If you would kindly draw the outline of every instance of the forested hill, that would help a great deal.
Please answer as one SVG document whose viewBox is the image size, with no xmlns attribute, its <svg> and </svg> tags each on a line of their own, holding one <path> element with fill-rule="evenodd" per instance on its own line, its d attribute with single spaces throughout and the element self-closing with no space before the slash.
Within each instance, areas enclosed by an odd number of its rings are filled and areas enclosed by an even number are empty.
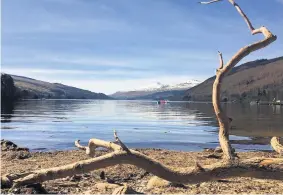
<svg viewBox="0 0 283 195">
<path fill-rule="evenodd" d="M 1 88 L 3 95 L 5 95 L 7 90 L 7 97 L 2 96 L 7 100 L 8 94 L 10 97 L 14 96 L 14 99 L 36 99 L 40 98 L 53 99 L 110 99 L 110 97 L 102 93 L 95 93 L 90 91 L 77 88 L 65 85 L 58 83 L 51 83 L 20 76 L 13 75 L 1 74 L 1 80 L 3 87 L 7 88 Z M 5 84 L 6 81 L 7 86 Z M 13 98 L 8 98 L 11 99 Z"/>
<path fill-rule="evenodd" d="M 232 69 L 232 71 L 227 75 L 223 81 L 221 95 L 223 101 L 232 101 L 257 100 L 270 101 L 274 99 L 279 99 L 283 100 L 283 57 L 277 57 L 279 58 L 269 59 L 270 60 L 265 59 L 248 62 Z M 197 101 L 211 101 L 212 88 L 215 77 L 215 75 L 200 84 L 190 89 L 185 92 L 185 96 L 179 98 L 179 99 Z"/>
</svg>

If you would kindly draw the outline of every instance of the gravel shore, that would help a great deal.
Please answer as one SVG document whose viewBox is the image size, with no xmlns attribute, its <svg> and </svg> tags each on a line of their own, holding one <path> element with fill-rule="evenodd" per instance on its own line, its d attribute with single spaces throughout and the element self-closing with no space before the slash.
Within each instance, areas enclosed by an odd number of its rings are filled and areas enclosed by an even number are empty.
<svg viewBox="0 0 283 195">
<path fill-rule="evenodd" d="M 234 178 L 210 182 L 195 184 L 177 185 L 169 182 L 165 182 L 159 186 L 147 186 L 148 182 L 153 176 L 153 175 L 141 169 L 131 165 L 118 165 L 71 177 L 44 182 L 42 185 L 46 193 L 59 194 L 106 194 L 112 193 L 114 186 L 126 184 L 133 189 L 136 193 L 148 193 L 193 194 L 233 194 L 238 193 L 267 194 L 278 194 L 283 192 L 283 181 L 248 178 Z M 83 151 L 75 150 L 47 152 L 30 152 L 24 151 L 2 151 L 1 156 L 1 175 L 15 173 L 26 172 L 34 170 L 64 165 L 81 160 L 90 158 Z M 168 166 L 179 171 L 185 171 L 190 167 L 194 166 L 195 159 L 202 165 L 206 165 L 214 163 L 220 160 L 215 158 L 207 158 L 211 153 L 209 150 L 201 152 L 190 152 L 174 151 L 155 149 L 139 149 L 139 151 L 149 156 L 158 160 Z M 243 152 L 237 153 L 240 158 L 265 157 L 278 157 L 278 153 L 272 152 L 256 151 L 258 152 Z M 14 193 L 40 193 L 40 191 L 36 191 L 34 186 L 16 190 Z M 107 151 L 97 151 L 96 156 L 103 155 Z M 1 193 L 7 193 L 9 189 L 1 189 Z M 109 183 L 118 185 L 108 185 Z M 104 186 L 106 182 L 107 187 Z"/>
</svg>

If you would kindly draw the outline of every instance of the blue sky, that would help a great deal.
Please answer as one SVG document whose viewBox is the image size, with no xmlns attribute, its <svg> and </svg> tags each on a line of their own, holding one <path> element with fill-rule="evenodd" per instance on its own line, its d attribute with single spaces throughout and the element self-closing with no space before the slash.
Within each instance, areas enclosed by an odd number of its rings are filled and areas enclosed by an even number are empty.
<svg viewBox="0 0 283 195">
<path fill-rule="evenodd" d="M 222 50 L 225 62 L 242 47 L 262 38 L 261 35 L 251 36 L 246 25 L 232 5 L 225 1 L 209 5 L 199 5 L 197 0 L 2 0 L 2 71 L 12 74 L 20 75 L 51 82 L 59 82 L 97 92 L 102 92 L 109 94 L 119 90 L 128 90 L 143 87 L 159 81 L 167 84 L 183 82 L 192 79 L 203 80 L 213 75 L 218 65 L 217 51 Z M 283 0 L 237 0 L 256 28 L 264 24 L 279 38 L 276 42 L 265 49 L 254 53 L 242 61 L 283 56 Z"/>
</svg>

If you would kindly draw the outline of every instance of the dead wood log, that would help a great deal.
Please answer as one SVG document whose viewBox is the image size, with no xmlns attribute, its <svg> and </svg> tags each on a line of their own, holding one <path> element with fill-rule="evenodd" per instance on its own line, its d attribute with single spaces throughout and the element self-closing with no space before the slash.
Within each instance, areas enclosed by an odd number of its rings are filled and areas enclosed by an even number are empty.
<svg viewBox="0 0 283 195">
<path fill-rule="evenodd" d="M 13 188 L 28 184 L 42 182 L 70 176 L 77 174 L 82 174 L 86 172 L 119 164 L 129 164 L 134 165 L 154 174 L 159 177 L 174 183 L 197 183 L 234 177 L 240 177 L 270 178 L 279 180 L 283 180 L 283 169 L 277 167 L 277 170 L 271 169 L 267 169 L 262 162 L 269 162 L 268 165 L 273 164 L 279 164 L 283 163 L 283 158 L 257 158 L 242 160 L 221 162 L 211 165 L 202 167 L 200 170 L 193 167 L 187 172 L 177 172 L 165 166 L 159 162 L 135 150 L 128 149 L 128 151 L 123 149 L 123 147 L 115 143 L 96 139 L 90 139 L 89 144 L 92 148 L 103 147 L 114 151 L 112 152 L 98 157 L 80 161 L 72 164 L 51 168 L 34 171 L 27 175 L 15 179 L 13 183 Z M 91 154 L 95 154 L 89 146 L 85 147 L 76 142 L 78 148 L 86 151 L 90 151 Z"/>
</svg>

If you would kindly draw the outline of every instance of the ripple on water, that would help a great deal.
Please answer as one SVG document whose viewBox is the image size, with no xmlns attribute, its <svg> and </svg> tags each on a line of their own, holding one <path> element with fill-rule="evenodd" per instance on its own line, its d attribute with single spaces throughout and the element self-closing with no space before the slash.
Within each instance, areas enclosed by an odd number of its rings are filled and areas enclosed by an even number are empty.
<svg viewBox="0 0 283 195">
<path fill-rule="evenodd" d="M 80 139 L 85 145 L 89 139 L 93 137 L 113 141 L 113 129 L 117 130 L 121 139 L 130 147 L 139 148 L 162 148 L 176 150 L 201 150 L 204 148 L 216 147 L 218 144 L 218 125 L 211 104 L 202 103 L 172 102 L 161 106 L 152 101 L 144 101 L 76 100 L 48 100 L 38 101 L 31 100 L 18 102 L 8 113 L 1 113 L 1 133 L 2 138 L 14 141 L 18 144 L 36 150 L 46 150 L 69 149 L 74 148 L 74 140 Z M 275 111 L 269 106 L 264 106 L 254 107 L 250 105 L 246 105 L 228 104 L 225 108 L 228 116 L 233 118 L 231 133 L 231 140 L 241 140 L 232 145 L 238 149 L 245 150 L 270 149 L 269 145 L 265 144 L 251 143 L 257 137 L 268 137 L 274 135 L 283 136 L 282 128 L 283 124 L 283 113 L 281 109 Z M 249 139 L 251 142 L 244 141 Z"/>
</svg>

